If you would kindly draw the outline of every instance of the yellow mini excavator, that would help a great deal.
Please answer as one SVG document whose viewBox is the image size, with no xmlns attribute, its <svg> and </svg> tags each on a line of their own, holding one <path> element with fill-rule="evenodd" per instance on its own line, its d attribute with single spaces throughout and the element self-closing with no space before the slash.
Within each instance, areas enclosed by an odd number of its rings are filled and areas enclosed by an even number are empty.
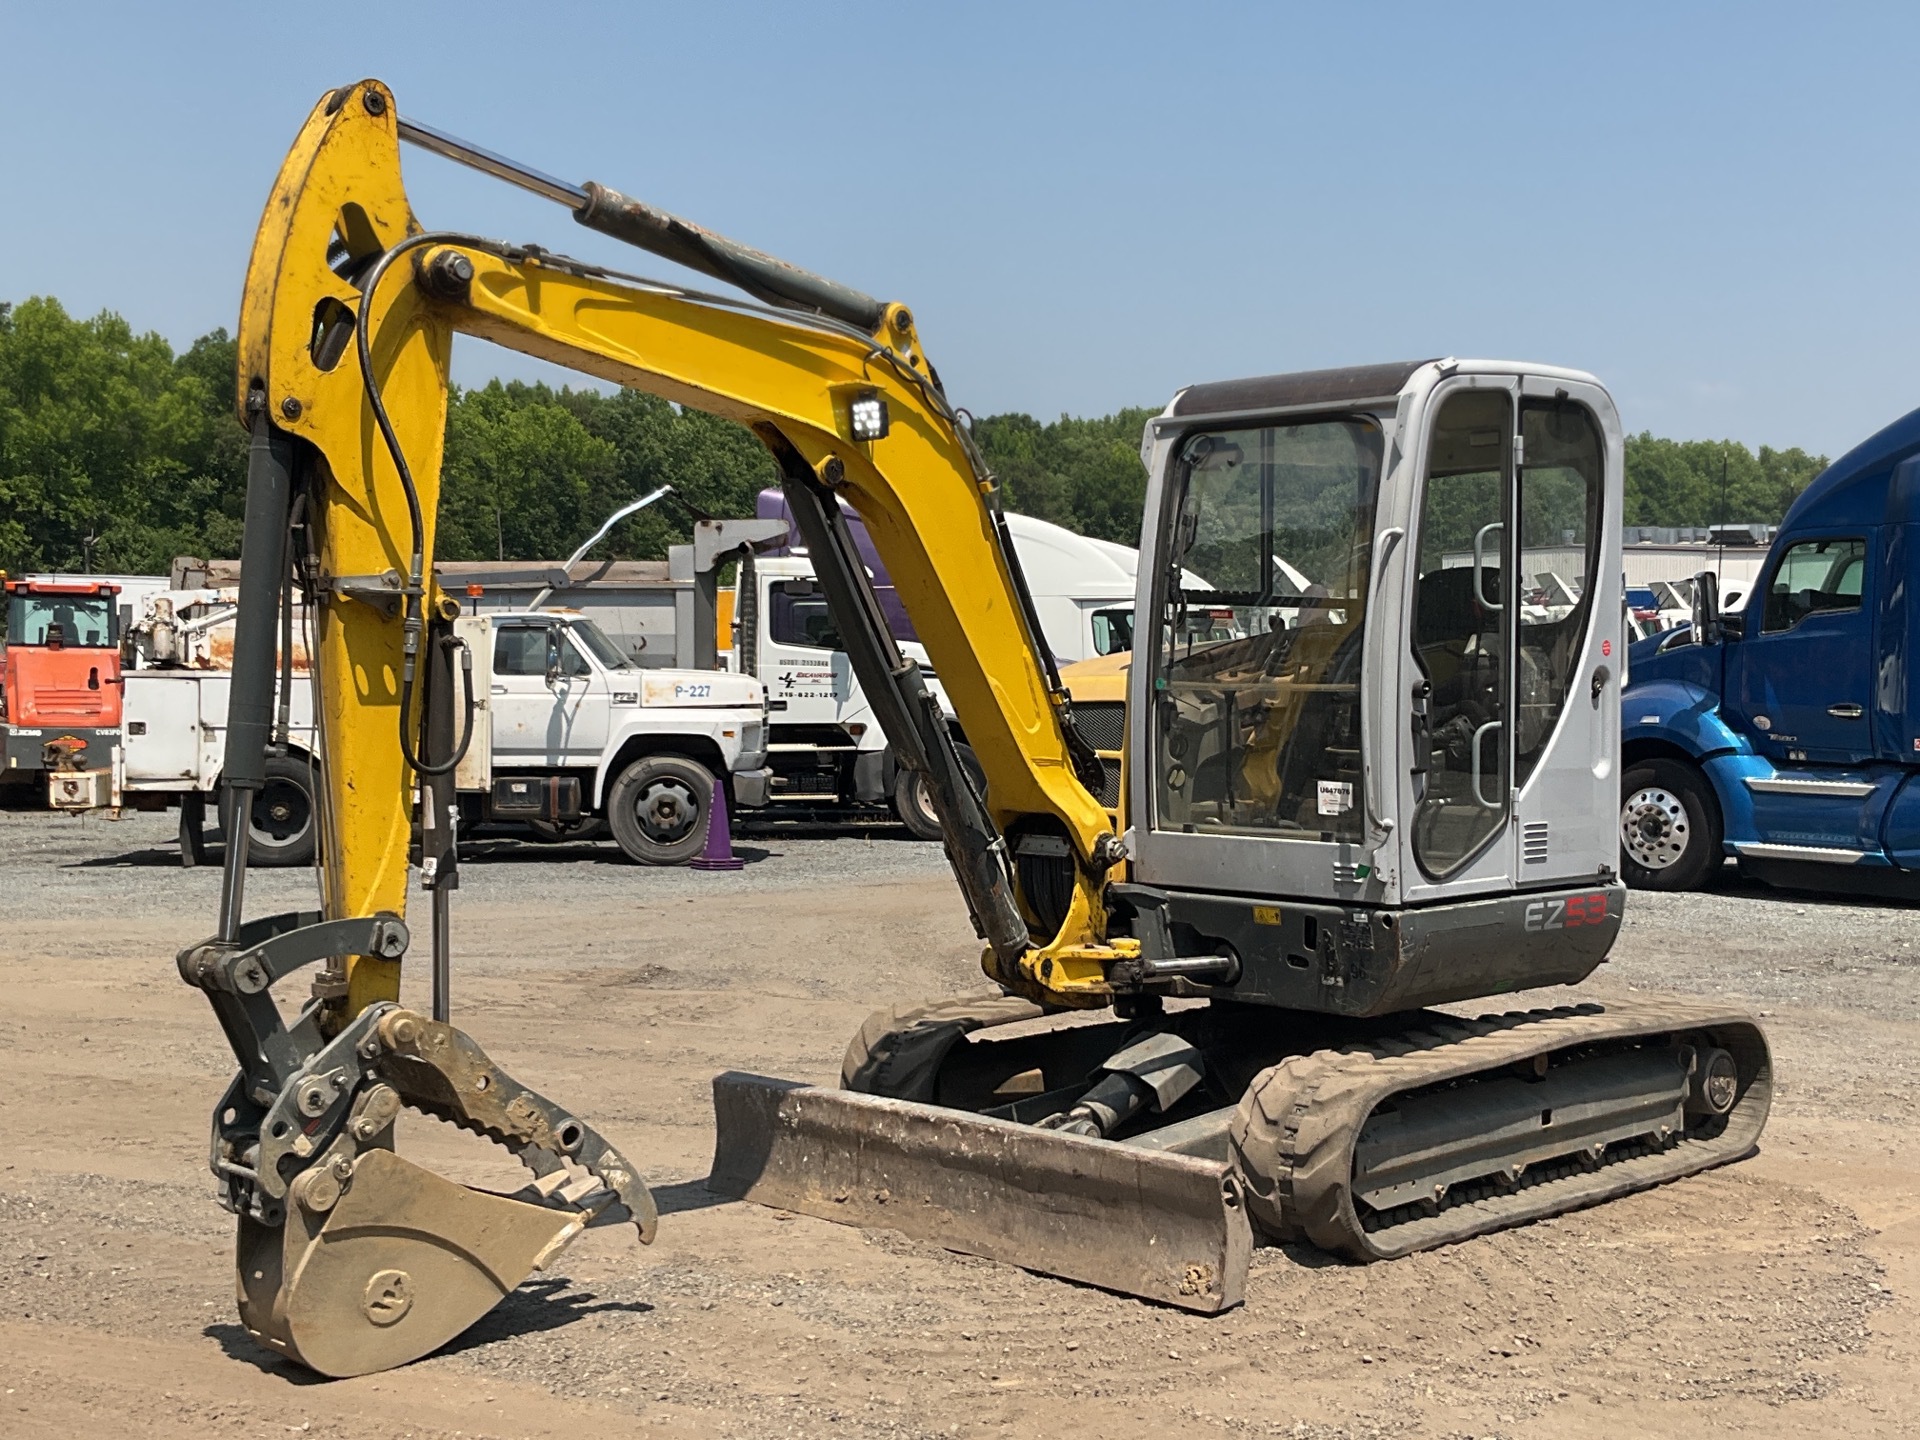
<svg viewBox="0 0 1920 1440">
<path fill-rule="evenodd" d="M 1356 1260 L 1402 1255 L 1689 1174 L 1752 1150 L 1772 1094 L 1766 1040 L 1743 1013 L 1645 1000 L 1461 1017 L 1432 1007 L 1586 978 L 1618 933 L 1621 433 L 1612 400 L 1592 376 L 1554 366 L 1438 359 L 1190 386 L 1149 423 L 1134 653 L 1125 707 L 1076 717 L 1036 623 L 993 479 L 926 356 L 914 316 L 598 185 L 563 182 L 401 117 L 389 89 L 371 80 L 328 93 L 308 118 L 273 187 L 253 249 L 240 322 L 238 403 L 252 437 L 224 794 L 227 851 L 217 934 L 178 957 L 183 978 L 207 992 L 241 1066 L 214 1115 L 211 1165 L 238 1226 L 239 1309 L 262 1342 L 331 1376 L 400 1365 L 453 1338 L 596 1219 L 655 1223 L 639 1169 L 581 1119 L 510 1078 L 449 1021 L 449 895 L 457 880 L 455 770 L 472 737 L 489 662 L 431 576 L 451 340 L 462 332 L 741 422 L 769 448 L 850 658 L 901 763 L 923 774 L 983 949 L 990 994 L 876 1015 L 852 1042 L 839 1090 L 728 1073 L 717 1078 L 714 1189 L 852 1223 L 885 1225 L 1038 1270 L 1208 1313 L 1240 1302 L 1252 1236 L 1308 1241 Z M 274 726 L 276 640 L 303 594 L 320 730 L 321 908 L 245 919 L 246 812 Z M 731 298 L 415 221 L 400 177 L 404 141 L 564 204 L 579 223 L 732 286 Z M 403 1108 L 447 1120 L 507 1147 L 531 1172 L 516 1196 L 469 1191 L 395 1154 L 392 1125 Z M 952 702 L 949 720 L 892 640 L 848 531 L 849 512 L 863 520 Z M 398 1004 L 412 868 L 431 897 L 432 1014 Z M 312 965 L 311 998 L 284 1020 L 273 987 Z M 1120 749 L 1126 777 L 1115 826 L 1099 753 Z"/>
</svg>

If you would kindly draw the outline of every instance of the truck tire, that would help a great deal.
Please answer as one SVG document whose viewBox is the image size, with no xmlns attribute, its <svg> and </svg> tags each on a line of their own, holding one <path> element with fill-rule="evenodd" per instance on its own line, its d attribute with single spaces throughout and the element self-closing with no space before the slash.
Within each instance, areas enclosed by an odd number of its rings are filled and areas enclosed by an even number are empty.
<svg viewBox="0 0 1920 1440">
<path fill-rule="evenodd" d="M 1721 866 L 1723 830 L 1718 805 L 1704 776 L 1692 764 L 1670 759 L 1656 759 L 1632 765 L 1623 775 L 1620 825 L 1623 879 L 1633 888 L 1658 891 L 1684 891 L 1702 888 Z"/>
<path fill-rule="evenodd" d="M 944 835 L 923 777 L 917 772 L 902 766 L 897 768 L 892 797 L 894 809 L 902 822 L 915 838 L 928 841 L 942 841 Z M 961 761 L 980 793 L 985 794 L 984 774 L 973 751 L 965 743 L 956 746 Z"/>
<path fill-rule="evenodd" d="M 265 785 L 253 798 L 250 814 L 248 856 L 251 867 L 297 867 L 312 864 L 317 848 L 317 808 L 312 791 L 316 778 L 314 765 L 304 756 L 267 756 L 265 762 Z"/>
<path fill-rule="evenodd" d="M 693 858 L 705 846 L 715 777 L 700 763 L 678 755 L 652 755 L 634 761 L 617 777 L 608 800 L 608 824 L 617 843 L 627 856 L 640 864 L 679 865 Z"/>
</svg>

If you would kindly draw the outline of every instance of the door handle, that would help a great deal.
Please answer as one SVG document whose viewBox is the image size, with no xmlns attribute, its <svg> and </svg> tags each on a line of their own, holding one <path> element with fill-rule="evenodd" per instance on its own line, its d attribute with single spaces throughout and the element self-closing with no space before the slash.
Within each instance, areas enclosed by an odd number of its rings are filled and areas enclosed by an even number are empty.
<svg viewBox="0 0 1920 1440">
<path fill-rule="evenodd" d="M 1505 804 L 1503 800 L 1490 801 L 1485 798 L 1482 788 L 1482 771 L 1481 760 L 1482 740 L 1489 732 L 1502 730 L 1502 721 L 1494 720 L 1483 724 L 1474 731 L 1470 744 L 1470 780 L 1472 797 L 1481 807 L 1491 810 L 1501 810 Z"/>
<path fill-rule="evenodd" d="M 1863 708 L 1862 704 L 1848 702 L 1833 705 L 1829 707 L 1827 713 L 1835 718 L 1850 719 L 1857 719 L 1863 716 Z"/>
<path fill-rule="evenodd" d="M 1485 568 L 1485 552 L 1487 536 L 1496 530 L 1502 532 L 1504 540 L 1505 522 L 1493 522 L 1483 526 L 1476 532 L 1473 542 L 1473 581 L 1474 599 L 1484 608 L 1491 611 L 1504 611 L 1504 587 L 1502 601 L 1496 602 L 1487 600 L 1484 593 L 1482 574 Z M 1502 573 L 1496 568 L 1496 576 Z"/>
<path fill-rule="evenodd" d="M 491 693 L 497 695 L 504 695 L 510 692 L 508 688 L 505 684 L 493 684 L 491 687 Z"/>
<path fill-rule="evenodd" d="M 1367 714 L 1371 707 L 1363 702 L 1361 714 L 1362 741 L 1361 748 L 1361 784 L 1363 808 L 1370 831 L 1383 839 L 1391 833 L 1394 822 L 1392 817 L 1384 815 L 1376 797 L 1376 779 L 1372 762 L 1371 730 L 1367 722 Z M 1369 584 L 1368 608 L 1373 609 L 1374 598 L 1382 586 L 1387 560 L 1406 533 L 1404 527 L 1391 527 L 1378 533 L 1375 538 Z"/>
</svg>

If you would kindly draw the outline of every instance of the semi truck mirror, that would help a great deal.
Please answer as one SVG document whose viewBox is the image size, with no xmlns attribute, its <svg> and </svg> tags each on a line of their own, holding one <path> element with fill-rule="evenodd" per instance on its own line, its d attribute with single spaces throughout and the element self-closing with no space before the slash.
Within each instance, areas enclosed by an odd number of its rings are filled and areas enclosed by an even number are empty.
<svg viewBox="0 0 1920 1440">
<path fill-rule="evenodd" d="M 547 631 L 547 640 L 545 670 L 546 683 L 551 686 L 559 682 L 560 676 L 561 653 L 558 634 L 556 629 L 549 627 Z"/>
<path fill-rule="evenodd" d="M 1691 624 L 1694 644 L 1707 645 L 1719 643 L 1721 636 L 1720 632 L 1717 573 L 1703 570 L 1694 577 Z"/>
</svg>

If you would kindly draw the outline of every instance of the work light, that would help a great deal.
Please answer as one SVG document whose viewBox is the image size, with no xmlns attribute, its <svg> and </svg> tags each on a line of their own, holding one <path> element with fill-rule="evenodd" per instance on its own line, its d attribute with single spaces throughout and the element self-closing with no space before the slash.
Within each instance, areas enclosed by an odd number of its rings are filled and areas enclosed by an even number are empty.
<svg viewBox="0 0 1920 1440">
<path fill-rule="evenodd" d="M 850 410 L 852 436 L 858 441 L 872 441 L 886 437 L 891 423 L 886 402 L 879 394 L 869 392 L 853 399 Z"/>
</svg>

